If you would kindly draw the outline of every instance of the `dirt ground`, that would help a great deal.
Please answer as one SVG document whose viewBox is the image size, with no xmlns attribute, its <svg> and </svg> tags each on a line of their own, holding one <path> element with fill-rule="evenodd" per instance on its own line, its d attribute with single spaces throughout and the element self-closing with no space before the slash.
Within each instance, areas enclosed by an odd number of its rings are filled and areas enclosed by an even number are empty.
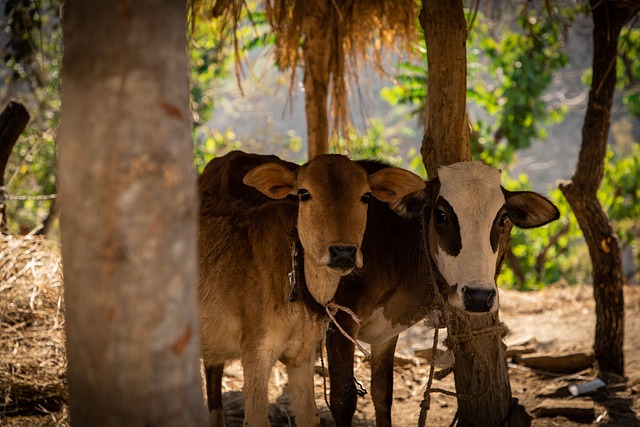
<svg viewBox="0 0 640 427">
<path fill-rule="evenodd" d="M 591 368 L 570 375 L 545 372 L 509 362 L 509 373 L 513 395 L 533 417 L 532 426 L 582 426 L 591 424 L 621 427 L 640 426 L 640 286 L 625 286 L 626 319 L 625 342 L 625 356 L 626 374 L 629 378 L 626 390 L 620 387 L 599 391 L 587 396 L 573 397 L 566 388 L 571 383 L 587 381 L 595 378 L 595 371 Z M 592 353 L 595 324 L 594 305 L 591 286 L 568 286 L 556 285 L 543 291 L 533 292 L 501 291 L 501 318 L 510 330 L 504 341 L 510 345 L 533 340 L 537 341 L 537 353 L 547 354 L 568 353 Z M 402 334 L 398 346 L 394 382 L 393 425 L 399 426 L 414 426 L 418 424 L 420 405 L 428 378 L 429 366 L 426 360 L 415 356 L 416 351 L 431 349 L 433 332 L 419 324 Z M 241 407 L 242 370 L 239 364 L 234 363 L 227 368 L 224 383 L 227 425 L 242 426 Z M 271 384 L 271 416 L 277 425 L 288 425 L 285 394 L 286 374 L 282 366 L 277 366 Z M 431 407 L 427 415 L 427 426 L 449 426 L 454 419 L 457 405 L 456 398 L 433 393 Z M 587 410 L 577 415 L 548 417 L 535 415 L 535 409 L 547 399 Z M 353 426 L 375 426 L 372 398 L 368 394 L 359 400 Z M 324 387 L 322 377 L 318 372 L 316 376 L 316 394 L 323 425 L 332 426 L 333 422 L 324 399 Z M 356 377 L 367 390 L 370 384 L 369 363 L 361 356 L 356 365 Z M 452 374 L 440 381 L 434 380 L 433 387 L 455 390 Z M 441 339 L 447 334 L 444 328 L 439 335 Z"/>
<path fill-rule="evenodd" d="M 626 319 L 625 348 L 627 387 L 615 387 L 586 396 L 572 397 L 567 390 L 567 385 L 573 382 L 594 379 L 595 371 L 590 368 L 571 375 L 550 374 L 509 362 L 509 372 L 513 394 L 526 408 L 528 413 L 533 415 L 533 426 L 581 426 L 591 424 L 614 426 L 640 426 L 640 286 L 626 286 L 625 291 Z M 563 352 L 591 352 L 595 327 L 594 307 L 591 288 L 587 286 L 562 286 L 558 285 L 539 292 L 501 291 L 501 318 L 510 330 L 504 341 L 509 345 L 533 339 L 537 342 L 537 352 L 547 354 Z M 431 348 L 433 332 L 418 324 L 401 336 L 397 351 L 398 360 L 395 371 L 393 415 L 394 426 L 416 426 L 430 365 L 425 360 L 415 356 L 416 351 Z M 242 370 L 237 362 L 227 367 L 223 385 L 228 426 L 242 425 Z M 279 364 L 274 371 L 270 391 L 272 404 L 270 410 L 275 425 L 289 425 L 286 401 L 286 374 Z M 69 421 L 65 406 L 53 413 L 27 416 L 8 416 L 0 411 L 0 426 L 67 426 Z M 454 419 L 456 408 L 455 398 L 433 393 L 431 408 L 428 413 L 427 426 L 449 426 Z M 546 399 L 585 409 L 593 415 L 568 418 L 564 416 L 546 417 L 535 416 L 536 408 Z M 360 399 L 354 421 L 355 426 L 375 426 L 373 405 L 369 394 Z M 317 400 L 321 413 L 322 425 L 333 426 L 324 398 L 323 378 L 319 368 L 315 378 Z M 366 390 L 370 385 L 368 361 L 361 358 L 357 361 L 356 376 Z M 434 382 L 434 386 L 454 391 L 453 374 Z M 447 333 L 441 330 L 441 339 Z"/>
</svg>

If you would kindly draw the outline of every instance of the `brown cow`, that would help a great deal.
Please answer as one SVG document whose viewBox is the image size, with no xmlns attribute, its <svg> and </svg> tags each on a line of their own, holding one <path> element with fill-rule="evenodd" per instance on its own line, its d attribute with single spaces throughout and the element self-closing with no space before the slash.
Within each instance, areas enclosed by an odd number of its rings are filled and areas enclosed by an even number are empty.
<svg viewBox="0 0 640 427">
<path fill-rule="evenodd" d="M 268 424 L 268 379 L 274 363 L 279 359 L 287 366 L 291 406 L 298 426 L 318 426 L 319 422 L 314 396 L 313 373 L 316 345 L 326 321 L 313 310 L 326 305 L 333 297 L 342 276 L 362 267 L 363 259 L 360 248 L 366 225 L 367 203 L 371 194 L 382 201 L 395 202 L 410 193 L 424 188 L 424 182 L 414 174 L 398 168 L 381 168 L 369 176 L 361 166 L 341 155 L 323 155 L 298 168 L 289 163 L 253 162 L 250 154 L 232 153 L 226 158 L 219 159 L 199 177 L 201 204 L 199 243 L 200 270 L 199 291 L 203 352 L 212 425 L 223 425 L 221 394 L 221 376 L 226 360 L 240 358 L 244 369 L 245 425 L 263 426 Z M 243 182 L 270 198 L 255 202 L 250 199 L 258 196 L 234 181 L 237 170 L 225 168 L 239 159 L 244 159 Z M 288 276 L 292 270 L 292 246 L 297 249 L 302 257 L 293 257 L 300 264 L 293 273 L 303 270 L 292 302 L 292 290 Z M 291 199 L 288 195 L 297 195 L 299 200 Z M 307 285 L 301 292 L 299 282 Z"/>
<path fill-rule="evenodd" d="M 349 334 L 371 344 L 372 385 L 371 391 L 376 411 L 376 425 L 390 426 L 393 385 L 393 357 L 399 333 L 417 322 L 436 309 L 437 293 L 444 295 L 450 305 L 471 313 L 479 313 L 497 310 L 499 305 L 495 281 L 506 252 L 512 225 L 524 228 L 541 226 L 560 217 L 557 208 L 545 198 L 533 192 L 510 192 L 500 186 L 500 171 L 476 162 L 464 162 L 439 168 L 439 178 L 426 183 L 426 188 L 389 205 L 372 200 L 368 212 L 367 227 L 362 245 L 363 255 L 367 262 L 363 270 L 343 277 L 334 299 L 339 304 L 350 308 L 364 321 L 360 326 L 342 312 L 337 314 L 338 321 Z M 354 344 L 341 334 L 334 332 L 327 335 L 331 387 L 331 409 L 338 426 L 350 425 L 357 402 L 357 387 L 353 376 Z M 238 164 L 274 161 L 272 157 L 243 154 L 234 159 Z M 385 166 L 378 162 L 358 161 L 371 174 Z M 248 203 L 262 203 L 253 195 L 247 193 L 239 195 Z M 237 181 L 238 177 L 228 176 L 228 184 Z"/>
</svg>

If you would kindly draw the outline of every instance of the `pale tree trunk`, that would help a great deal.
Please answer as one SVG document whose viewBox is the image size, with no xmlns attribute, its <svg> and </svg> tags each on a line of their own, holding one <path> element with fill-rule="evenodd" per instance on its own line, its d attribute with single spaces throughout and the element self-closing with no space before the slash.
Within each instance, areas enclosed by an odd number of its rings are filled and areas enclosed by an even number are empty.
<svg viewBox="0 0 640 427">
<path fill-rule="evenodd" d="M 467 31 L 462 1 L 447 2 L 432 0 L 424 0 L 420 20 L 425 33 L 428 59 L 427 124 L 421 152 L 429 178 L 437 176 L 436 166 L 471 160 L 469 127 L 466 115 L 466 45 Z M 453 310 L 451 322 L 448 328 L 449 342 L 454 350 L 455 361 L 454 370 L 456 390 L 461 396 L 457 398 L 459 425 L 494 426 L 500 425 L 513 426 L 530 425 L 530 418 L 522 406 L 512 398 L 507 366 L 498 313 L 470 316 L 458 310 Z M 483 331 L 495 331 L 490 334 Z"/>
<path fill-rule="evenodd" d="M 330 54 L 333 48 L 332 26 L 328 25 L 330 13 L 329 8 L 334 6 L 329 2 L 318 0 L 310 0 L 305 6 L 305 14 L 302 26 L 304 38 L 302 45 L 304 68 L 305 107 L 307 123 L 308 160 L 321 154 L 329 153 L 329 128 L 328 105 L 328 92 L 330 76 Z"/>
<path fill-rule="evenodd" d="M 622 377 L 624 373 L 623 339 L 624 335 L 624 306 L 620 248 L 619 242 L 606 214 L 596 195 L 604 174 L 604 166 L 616 78 L 616 67 L 618 39 L 622 28 L 638 11 L 640 3 L 590 0 L 594 25 L 593 36 L 594 43 L 592 83 L 582 133 L 582 144 L 576 170 L 571 180 L 559 186 L 575 214 L 588 246 L 591 259 L 594 295 L 596 306 L 596 325 L 594 350 L 601 376 L 607 378 L 613 375 Z"/>
<path fill-rule="evenodd" d="M 59 179 L 62 244 L 64 262 L 70 415 L 74 426 L 202 426 L 206 424 L 199 369 L 199 326 L 196 298 L 196 241 L 197 200 L 193 175 L 188 88 L 185 1 L 168 0 L 141 0 L 129 2 L 67 0 L 65 4 L 61 126 L 59 132 Z"/>
</svg>

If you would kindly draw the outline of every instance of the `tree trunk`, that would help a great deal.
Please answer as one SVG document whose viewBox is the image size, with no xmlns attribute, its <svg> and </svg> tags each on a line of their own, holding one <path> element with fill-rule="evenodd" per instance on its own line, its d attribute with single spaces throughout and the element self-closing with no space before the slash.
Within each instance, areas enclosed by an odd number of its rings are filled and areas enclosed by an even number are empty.
<svg viewBox="0 0 640 427">
<path fill-rule="evenodd" d="M 206 424 L 199 364 L 199 325 L 196 298 L 196 270 L 197 199 L 194 181 L 190 124 L 185 1 L 167 0 L 141 0 L 130 2 L 67 0 L 65 4 L 62 108 L 59 135 L 59 179 L 62 245 L 64 262 L 70 416 L 74 426 L 202 426 Z"/>
<path fill-rule="evenodd" d="M 425 35 L 428 59 L 427 125 L 421 151 L 424 163 L 430 178 L 437 176 L 436 166 L 471 160 L 469 127 L 466 115 L 466 43 L 467 31 L 462 2 L 424 1 L 420 19 Z M 464 395 L 457 398 L 459 424 L 465 426 L 523 426 L 530 425 L 530 418 L 522 406 L 512 398 L 504 347 L 498 314 L 492 315 L 470 316 L 455 309 L 448 329 L 449 343 L 453 347 L 455 358 L 454 373 L 457 393 Z"/>
<path fill-rule="evenodd" d="M 328 8 L 333 6 L 328 2 L 317 0 L 311 0 L 305 7 L 305 14 L 302 31 L 304 35 L 302 46 L 304 65 L 305 106 L 307 123 L 307 134 L 308 156 L 309 160 L 321 154 L 329 153 L 329 128 L 328 105 L 328 92 L 330 76 L 330 55 L 333 45 L 332 26 L 328 25 L 330 12 Z"/>
<path fill-rule="evenodd" d="M 425 135 L 422 142 L 421 152 L 429 178 L 437 176 L 436 166 L 471 160 L 470 134 L 466 111 L 466 74 L 467 70 L 466 53 L 467 30 L 462 1 L 453 2 L 424 0 L 420 19 L 425 35 L 428 58 L 427 110 Z"/>
<path fill-rule="evenodd" d="M 0 116 L 0 187 L 4 187 L 4 175 L 9 158 L 13 148 L 18 138 L 25 128 L 30 118 L 29 114 L 23 105 L 14 101 L 10 101 L 5 108 Z M 4 193 L 4 189 L 0 189 L 0 233 L 5 234 L 8 232 L 6 218 Z"/>
<path fill-rule="evenodd" d="M 511 391 L 506 363 L 505 346 L 502 341 L 502 335 L 498 315 L 488 314 L 476 316 L 470 316 L 456 309 L 448 330 L 448 342 L 453 344 L 455 360 L 454 371 L 455 384 L 457 393 L 462 394 L 458 399 L 458 409 L 459 425 L 468 426 L 499 426 L 507 417 L 511 402 Z M 483 334 L 474 336 L 474 332 L 478 333 L 485 330 L 494 330 L 494 333 Z M 519 425 L 510 422 L 502 425 Z"/>
<path fill-rule="evenodd" d="M 621 29 L 638 10 L 638 2 L 632 10 L 631 3 L 595 0 L 590 0 L 594 24 L 593 37 L 594 42 L 592 83 L 582 133 L 582 144 L 575 173 L 570 181 L 563 183 L 559 186 L 575 214 L 588 246 L 591 259 L 594 294 L 596 305 L 596 326 L 594 350 L 601 376 L 607 377 L 611 374 L 624 376 L 624 356 L 623 352 L 624 318 L 623 283 L 619 242 L 605 212 L 596 195 L 604 174 L 604 165 L 616 77 L 617 46 Z"/>
</svg>

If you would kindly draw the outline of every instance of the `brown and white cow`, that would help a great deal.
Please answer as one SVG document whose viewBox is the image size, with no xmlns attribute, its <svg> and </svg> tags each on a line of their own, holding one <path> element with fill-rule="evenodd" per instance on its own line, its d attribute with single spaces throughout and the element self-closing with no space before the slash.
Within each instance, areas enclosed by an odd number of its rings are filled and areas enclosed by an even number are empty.
<svg viewBox="0 0 640 427">
<path fill-rule="evenodd" d="M 396 202 L 408 194 L 424 188 L 425 184 L 418 176 L 398 168 L 381 168 L 370 175 L 356 163 L 341 155 L 322 155 L 300 167 L 287 162 L 269 163 L 270 158 L 236 152 L 210 163 L 198 180 L 201 197 L 199 244 L 199 306 L 201 318 L 203 355 L 212 425 L 224 425 L 222 410 L 221 379 L 225 361 L 240 358 L 244 371 L 245 425 L 263 426 L 268 424 L 268 381 L 273 364 L 280 359 L 287 367 L 291 405 L 297 426 L 318 426 L 319 422 L 314 396 L 313 373 L 316 345 L 326 321 L 311 308 L 326 305 L 334 296 L 341 277 L 363 266 L 361 246 L 366 224 L 368 200 L 371 194 L 384 202 Z M 298 282 L 306 283 L 305 298 L 298 295 L 298 301 L 291 301 L 292 290 L 288 275 L 292 270 L 292 246 L 304 254 L 294 272 L 305 271 Z M 254 187 L 260 194 L 246 186 Z"/>
<path fill-rule="evenodd" d="M 377 426 L 390 426 L 393 385 L 393 358 L 399 333 L 416 323 L 436 309 L 437 293 L 443 295 L 451 306 L 470 313 L 492 312 L 499 308 L 498 293 L 495 280 L 505 256 L 512 226 L 528 228 L 541 226 L 560 217 L 557 208 L 543 196 L 533 192 L 510 192 L 500 186 L 501 171 L 477 162 L 465 162 L 438 168 L 438 178 L 428 182 L 424 190 L 411 194 L 389 206 L 373 202 L 369 206 L 367 227 L 362 248 L 367 264 L 362 271 L 344 277 L 334 299 L 339 303 L 352 309 L 363 322 L 358 326 L 351 318 L 338 314 L 337 320 L 353 337 L 371 344 L 371 393 L 375 408 Z M 353 376 L 354 344 L 339 334 L 330 332 L 327 337 L 331 390 L 330 403 L 337 427 L 350 425 L 356 407 L 358 390 Z M 371 174 L 381 166 L 371 162 L 359 162 Z"/>
</svg>

